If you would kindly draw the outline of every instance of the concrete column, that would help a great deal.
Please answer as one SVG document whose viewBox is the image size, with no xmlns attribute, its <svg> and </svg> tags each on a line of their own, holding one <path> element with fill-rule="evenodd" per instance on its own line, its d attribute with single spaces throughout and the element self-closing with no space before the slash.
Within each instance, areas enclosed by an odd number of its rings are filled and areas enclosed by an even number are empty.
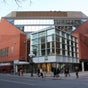
<svg viewBox="0 0 88 88">
<path fill-rule="evenodd" d="M 15 76 L 16 70 L 16 66 L 17 65 L 13 64 L 14 74 Z"/>
<path fill-rule="evenodd" d="M 14 76 L 17 72 L 18 74 L 18 67 L 15 63 L 14 65 Z"/>
<path fill-rule="evenodd" d="M 16 63 L 20 62 L 18 60 L 14 60 L 13 62 L 14 74 L 15 75 L 18 71 L 18 67 Z"/>
<path fill-rule="evenodd" d="M 16 73 L 18 73 L 18 66 L 16 64 L 15 70 L 16 68 Z"/>
<path fill-rule="evenodd" d="M 82 60 L 82 72 L 84 72 L 84 62 Z"/>
</svg>

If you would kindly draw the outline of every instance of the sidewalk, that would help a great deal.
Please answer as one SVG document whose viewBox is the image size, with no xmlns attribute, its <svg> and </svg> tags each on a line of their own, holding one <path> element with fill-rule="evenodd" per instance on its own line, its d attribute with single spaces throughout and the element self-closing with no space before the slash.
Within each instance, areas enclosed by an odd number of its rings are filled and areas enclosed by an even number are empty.
<svg viewBox="0 0 88 88">
<path fill-rule="evenodd" d="M 66 77 L 65 76 L 63 73 L 60 73 L 60 78 L 67 78 L 72 79 L 76 78 L 75 73 L 70 73 L 70 76 Z M 84 71 L 86 72 L 79 72 L 79 78 L 88 78 L 88 71 Z M 44 72 L 44 77 L 47 78 L 53 78 L 53 73 L 47 73 L 45 74 Z M 29 77 L 27 78 L 31 77 L 31 74 L 30 73 L 24 73 L 23 77 L 24 76 L 25 77 Z M 38 78 L 37 74 L 33 74 L 33 78 Z"/>
<path fill-rule="evenodd" d="M 53 79 L 51 80 L 60 79 L 76 79 L 76 77 L 75 73 L 70 73 L 70 76 L 66 77 L 65 76 L 63 73 L 60 73 L 60 77 L 55 77 L 54 79 L 53 74 L 54 73 L 49 73 L 45 74 L 44 72 L 44 79 Z M 8 76 L 17 77 L 22 77 L 34 79 L 41 79 L 43 77 L 38 77 L 37 74 L 33 74 L 33 77 L 31 77 L 31 73 L 24 73 L 23 76 L 19 76 L 18 74 L 14 75 L 15 74 L 7 74 Z M 88 78 L 88 71 L 84 71 L 86 72 L 79 72 L 79 78 Z M 6 73 L 4 74 L 1 73 L 0 75 L 6 75 Z"/>
<path fill-rule="evenodd" d="M 66 77 L 65 77 L 64 73 L 60 73 L 60 77 L 57 78 L 66 79 L 75 79 L 76 78 L 75 71 L 74 73 L 70 73 L 70 76 Z M 20 77 L 33 78 L 40 78 L 42 77 L 38 77 L 36 72 L 36 74 L 33 74 L 33 77 L 31 77 L 31 73 L 24 73 L 22 77 L 21 75 Z M 79 78 L 88 78 L 88 71 L 84 71 L 86 72 L 79 72 Z M 53 79 L 54 77 L 53 78 L 53 73 L 52 72 L 50 73 L 44 73 L 44 78 L 46 78 Z M 9 76 L 19 77 L 19 75 L 17 73 L 16 75 L 12 74 L 7 74 Z M 0 73 L 3 75 L 5 74 L 6 75 L 6 73 L 2 74 L 4 73 Z"/>
</svg>

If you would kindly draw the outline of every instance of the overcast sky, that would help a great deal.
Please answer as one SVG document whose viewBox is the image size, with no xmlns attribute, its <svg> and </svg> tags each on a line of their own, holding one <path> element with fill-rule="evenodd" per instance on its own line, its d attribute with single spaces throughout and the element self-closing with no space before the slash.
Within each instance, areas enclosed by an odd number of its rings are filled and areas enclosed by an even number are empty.
<svg viewBox="0 0 88 88">
<path fill-rule="evenodd" d="M 19 3 L 20 7 L 19 8 L 15 2 L 14 1 L 16 0 L 6 0 L 6 3 L 2 2 L 2 0 L 0 0 L 0 17 L 4 17 L 5 16 L 12 11 L 81 11 L 88 16 L 88 0 L 31 0 L 31 2 L 30 4 L 30 0 L 24 0 L 20 5 Z"/>
</svg>

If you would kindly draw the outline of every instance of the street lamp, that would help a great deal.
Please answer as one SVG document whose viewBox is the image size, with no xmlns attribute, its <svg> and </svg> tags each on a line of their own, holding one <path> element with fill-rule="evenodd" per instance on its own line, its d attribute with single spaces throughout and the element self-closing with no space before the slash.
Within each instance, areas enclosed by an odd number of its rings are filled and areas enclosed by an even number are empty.
<svg viewBox="0 0 88 88">
<path fill-rule="evenodd" d="M 33 52 L 29 54 L 30 60 L 29 60 L 32 68 L 31 71 L 31 77 L 33 77 L 33 57 L 35 57 L 35 53 L 34 55 Z"/>
</svg>

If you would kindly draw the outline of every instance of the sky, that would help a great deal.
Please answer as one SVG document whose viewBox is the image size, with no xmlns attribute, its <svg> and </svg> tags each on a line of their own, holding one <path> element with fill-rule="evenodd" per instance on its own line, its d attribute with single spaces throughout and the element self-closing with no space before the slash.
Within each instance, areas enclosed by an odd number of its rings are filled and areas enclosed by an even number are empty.
<svg viewBox="0 0 88 88">
<path fill-rule="evenodd" d="M 80 11 L 84 13 L 84 14 L 88 16 L 88 0 L 31 0 L 31 2 L 30 4 L 30 0 L 24 0 L 20 3 L 22 4 L 18 4 L 21 6 L 18 6 L 15 2 L 15 0 L 6 0 L 6 2 L 3 2 L 3 0 L 0 0 L 0 18 L 5 16 L 12 11 Z"/>
</svg>

